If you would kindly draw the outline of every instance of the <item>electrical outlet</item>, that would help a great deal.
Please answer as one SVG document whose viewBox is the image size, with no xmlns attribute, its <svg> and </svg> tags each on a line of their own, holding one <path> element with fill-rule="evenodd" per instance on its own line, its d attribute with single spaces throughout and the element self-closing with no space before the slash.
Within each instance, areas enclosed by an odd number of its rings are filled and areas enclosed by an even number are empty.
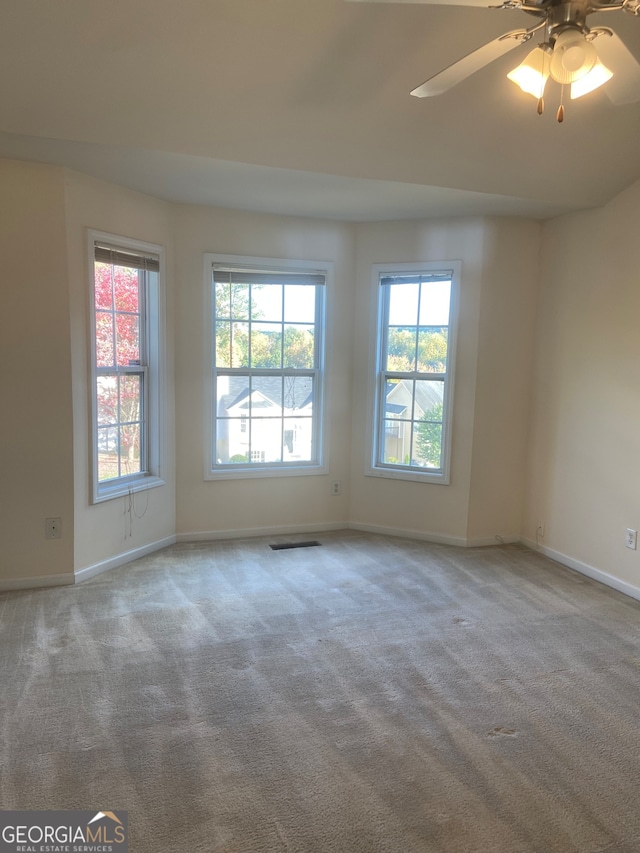
<svg viewBox="0 0 640 853">
<path fill-rule="evenodd" d="M 341 481 L 337 480 L 336 481 L 332 481 L 331 486 L 331 496 L 337 496 L 341 494 Z"/>
<path fill-rule="evenodd" d="M 54 518 L 45 518 L 45 539 L 62 539 L 62 523 L 60 517 L 56 517 Z"/>
<path fill-rule="evenodd" d="M 537 531 L 536 530 L 538 537 L 543 538 L 544 538 L 545 532 L 545 526 L 544 521 L 542 521 L 538 524 Z"/>
<path fill-rule="evenodd" d="M 633 529 L 627 528 L 625 534 L 625 547 L 633 550 L 637 550 L 637 531 Z"/>
</svg>

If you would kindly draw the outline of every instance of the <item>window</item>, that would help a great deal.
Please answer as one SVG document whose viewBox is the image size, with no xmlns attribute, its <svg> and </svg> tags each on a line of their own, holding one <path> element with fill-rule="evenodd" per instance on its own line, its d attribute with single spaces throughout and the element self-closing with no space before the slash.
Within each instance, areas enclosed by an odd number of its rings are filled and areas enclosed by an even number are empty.
<svg viewBox="0 0 640 853">
<path fill-rule="evenodd" d="M 211 435 L 206 476 L 262 476 L 280 473 L 323 473 L 322 424 L 325 290 L 327 267 L 286 261 L 259 263 L 260 259 L 234 259 L 237 263 L 228 263 L 228 256 L 209 255 L 207 259 L 207 277 L 211 295 L 212 349 Z"/>
<path fill-rule="evenodd" d="M 374 267 L 374 272 L 379 301 L 377 341 L 375 409 L 370 474 L 448 483 L 450 443 L 453 364 L 455 349 L 454 311 L 457 288 L 457 269 L 412 264 Z"/>
<path fill-rule="evenodd" d="M 160 248 L 91 232 L 90 247 L 92 259 L 92 367 L 93 501 L 100 501 L 161 483 L 159 468 L 160 421 L 159 414 L 159 306 Z"/>
</svg>

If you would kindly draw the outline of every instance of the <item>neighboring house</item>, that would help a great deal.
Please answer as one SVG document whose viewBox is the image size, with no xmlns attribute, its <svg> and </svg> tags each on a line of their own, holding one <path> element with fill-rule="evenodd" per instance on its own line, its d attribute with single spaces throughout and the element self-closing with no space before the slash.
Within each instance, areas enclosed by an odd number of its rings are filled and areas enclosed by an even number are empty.
<svg viewBox="0 0 640 853">
<path fill-rule="evenodd" d="M 396 382 L 387 384 L 385 408 L 385 458 L 389 461 L 396 461 L 400 464 L 408 464 L 411 460 L 411 435 L 412 421 L 417 422 L 423 419 L 428 412 L 439 411 L 443 403 L 444 383 L 437 381 L 416 381 L 415 398 L 415 409 L 412 414 L 412 380 L 403 379 Z M 413 460 L 419 464 L 424 461 L 419 459 L 414 448 Z M 436 419 L 440 420 L 441 414 Z"/>
<path fill-rule="evenodd" d="M 262 463 L 285 461 L 303 461 L 312 459 L 312 418 L 313 396 L 310 392 L 298 401 L 295 397 L 295 391 L 285 386 L 284 393 L 281 379 L 264 377 L 259 378 L 261 388 L 251 390 L 245 378 L 237 379 L 220 377 L 219 383 L 228 378 L 228 393 L 218 394 L 217 429 L 217 458 L 220 463 L 237 462 L 250 462 Z M 259 419 L 259 429 L 250 428 Z"/>
</svg>

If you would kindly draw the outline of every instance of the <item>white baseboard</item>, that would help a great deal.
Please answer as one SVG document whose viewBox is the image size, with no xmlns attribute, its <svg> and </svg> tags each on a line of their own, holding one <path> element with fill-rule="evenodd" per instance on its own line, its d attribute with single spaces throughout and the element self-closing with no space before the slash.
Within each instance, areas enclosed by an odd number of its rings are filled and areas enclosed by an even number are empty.
<svg viewBox="0 0 640 853">
<path fill-rule="evenodd" d="M 588 564 L 550 548 L 539 544 L 532 540 L 523 538 L 522 543 L 533 550 L 537 551 L 563 565 L 635 599 L 640 601 L 640 588 L 633 585 Z"/>
<path fill-rule="evenodd" d="M 72 573 L 9 579 L 0 579 L 0 592 L 26 590 L 72 585 L 84 581 L 176 543 L 200 542 L 273 536 L 280 535 L 318 533 L 349 529 L 389 536 L 463 547 L 481 547 L 494 545 L 519 543 L 546 556 L 562 565 L 640 601 L 640 588 L 595 567 L 527 538 L 511 535 L 470 539 L 444 534 L 355 522 L 325 522 L 327 523 L 274 526 L 217 531 L 204 531 L 176 534 L 125 552 Z"/>
<path fill-rule="evenodd" d="M 15 591 L 73 585 L 75 581 L 73 573 L 67 573 L 54 575 L 17 578 L 4 580 L 0 578 L 0 592 L 9 591 Z"/>
<path fill-rule="evenodd" d="M 324 523 L 260 527 L 256 528 L 245 528 L 228 530 L 191 532 L 177 534 L 176 542 L 181 543 L 200 542 L 263 537 L 282 535 L 316 533 L 347 529 L 350 525 L 346 522 L 328 522 Z"/>
<path fill-rule="evenodd" d="M 503 545 L 512 544 L 518 544 L 522 541 L 520 535 L 506 534 L 496 534 L 490 537 L 465 539 L 465 547 L 482 547 Z"/>
<path fill-rule="evenodd" d="M 133 549 L 79 570 L 74 571 L 75 583 L 81 583 L 102 573 L 121 566 L 134 560 L 152 553 L 175 543 L 177 538 L 173 535 L 137 548 Z"/>
<path fill-rule="evenodd" d="M 504 535 L 473 539 L 438 533 L 410 529 L 394 528 L 381 525 L 376 525 L 357 522 L 350 522 L 347 526 L 351 529 L 383 535 L 430 542 L 461 547 L 480 547 L 503 544 L 513 544 L 521 541 L 519 535 Z"/>
<path fill-rule="evenodd" d="M 349 522 L 346 526 L 350 529 L 356 530 L 388 536 L 425 541 L 441 544 L 460 546 L 466 545 L 466 539 L 446 534 L 442 534 L 408 529 L 397 528 L 380 525 L 357 522 Z"/>
</svg>

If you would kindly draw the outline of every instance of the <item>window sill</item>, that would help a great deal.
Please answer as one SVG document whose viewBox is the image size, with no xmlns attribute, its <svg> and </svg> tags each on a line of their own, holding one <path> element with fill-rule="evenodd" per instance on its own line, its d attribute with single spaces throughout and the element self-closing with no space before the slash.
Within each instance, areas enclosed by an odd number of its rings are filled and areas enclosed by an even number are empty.
<svg viewBox="0 0 640 853">
<path fill-rule="evenodd" d="M 365 471 L 365 476 L 369 476 L 378 478 L 410 481 L 445 486 L 450 484 L 450 479 L 444 472 L 438 473 L 433 473 L 425 471 L 412 471 L 405 469 L 393 470 L 395 469 L 378 467 L 376 468 L 370 468 Z"/>
<path fill-rule="evenodd" d="M 139 479 L 135 479 L 125 482 L 120 481 L 110 486 L 101 486 L 97 494 L 94 494 L 92 503 L 97 504 L 117 498 L 125 496 L 131 493 L 136 493 L 165 485 L 165 481 L 161 477 L 155 476 L 149 476 Z"/>
<path fill-rule="evenodd" d="M 324 475 L 328 473 L 327 465 L 315 464 L 304 465 L 287 467 L 265 467 L 256 465 L 255 468 L 222 469 L 205 472 L 205 481 L 226 479 L 230 480 L 264 478 Z"/>
</svg>

